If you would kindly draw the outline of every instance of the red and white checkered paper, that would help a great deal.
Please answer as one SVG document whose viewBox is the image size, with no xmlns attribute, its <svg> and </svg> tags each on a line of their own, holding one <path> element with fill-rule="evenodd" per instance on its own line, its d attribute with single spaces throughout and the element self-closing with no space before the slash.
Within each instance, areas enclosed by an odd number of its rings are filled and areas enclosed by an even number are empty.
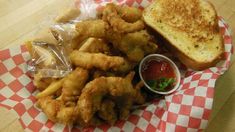
<svg viewBox="0 0 235 132">
<path fill-rule="evenodd" d="M 144 107 L 134 111 L 130 115 L 127 120 L 118 121 L 112 126 L 105 124 L 95 127 L 82 128 L 65 126 L 61 124 L 51 122 L 42 111 L 35 106 L 36 99 L 34 95 L 38 92 L 33 85 L 32 80 L 27 74 L 26 63 L 30 58 L 29 54 L 24 46 L 18 46 L 0 51 L 0 107 L 5 107 L 9 109 L 14 110 L 18 113 L 19 120 L 26 131 L 101 131 L 152 131 L 162 131 L 168 132 L 175 131 L 179 132 L 190 131 L 200 131 L 206 128 L 212 106 L 215 83 L 216 79 L 228 69 L 231 56 L 233 52 L 232 43 L 232 39 L 228 29 L 228 26 L 220 16 L 219 25 L 223 34 L 225 50 L 224 55 L 226 59 L 222 61 L 215 67 L 210 68 L 203 71 L 193 71 L 189 69 L 181 69 L 183 77 L 181 81 L 180 89 L 174 93 L 165 97 L 165 99 L 158 99 L 154 100 Z M 150 3 L 148 0 L 119 0 L 119 3 L 126 4 L 130 6 L 145 7 Z M 94 4 L 102 5 L 104 1 L 95 0 Z"/>
</svg>

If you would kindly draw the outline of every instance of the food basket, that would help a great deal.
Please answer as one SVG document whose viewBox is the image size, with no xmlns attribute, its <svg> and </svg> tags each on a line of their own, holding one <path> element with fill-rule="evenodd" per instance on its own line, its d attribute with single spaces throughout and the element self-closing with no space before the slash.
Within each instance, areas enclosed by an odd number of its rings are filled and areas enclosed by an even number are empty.
<svg viewBox="0 0 235 132">
<path fill-rule="evenodd" d="M 51 122 L 41 110 L 37 108 L 35 96 L 38 92 L 33 85 L 32 79 L 28 74 L 27 67 L 27 63 L 30 59 L 29 53 L 24 45 L 14 47 L 0 51 L 0 107 L 4 107 L 17 113 L 21 124 L 26 131 L 106 131 L 177 131 L 181 132 L 186 131 L 200 131 L 206 128 L 211 111 L 213 102 L 214 90 L 216 80 L 229 68 L 230 60 L 233 51 L 232 44 L 232 40 L 228 26 L 225 22 L 222 17 L 219 17 L 219 26 L 223 35 L 224 46 L 225 48 L 224 59 L 214 67 L 201 71 L 194 71 L 183 66 L 180 67 L 182 77 L 179 89 L 171 95 L 168 95 L 161 99 L 155 99 L 149 102 L 145 105 L 132 112 L 127 119 L 118 121 L 113 125 L 103 124 L 96 127 L 90 127 L 80 128 L 78 125 L 73 127 Z M 95 11 L 110 2 L 114 2 L 118 4 L 138 7 L 142 9 L 152 2 L 148 0 L 119 0 L 115 1 L 109 0 L 83 0 L 74 2 L 81 10 L 82 14 L 78 20 L 82 20 L 95 17 Z"/>
</svg>

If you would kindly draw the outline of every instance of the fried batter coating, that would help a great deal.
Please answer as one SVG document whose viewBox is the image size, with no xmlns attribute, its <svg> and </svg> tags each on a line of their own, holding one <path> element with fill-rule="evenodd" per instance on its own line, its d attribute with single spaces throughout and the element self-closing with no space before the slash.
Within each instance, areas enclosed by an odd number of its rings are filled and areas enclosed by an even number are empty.
<svg viewBox="0 0 235 132">
<path fill-rule="evenodd" d="M 111 32 L 108 39 L 113 43 L 114 47 L 118 48 L 120 50 L 127 55 L 128 59 L 135 62 L 139 62 L 146 54 L 148 54 L 156 52 L 157 48 L 157 45 L 150 40 L 152 39 L 151 37 L 147 32 L 146 30 L 142 30 L 137 32 L 131 33 L 129 33 L 125 35 L 117 34 L 114 33 L 113 35 Z"/>
<path fill-rule="evenodd" d="M 126 119 L 128 116 L 130 112 L 130 110 L 134 103 L 135 104 L 143 104 L 145 102 L 145 98 L 142 94 L 140 90 L 141 87 L 143 87 L 143 85 L 142 81 L 140 82 L 136 85 L 134 89 L 134 94 L 133 92 L 132 96 L 122 96 L 122 98 L 115 98 L 115 102 L 118 104 L 116 104 L 119 110 L 119 119 Z M 135 72 L 130 72 L 126 77 L 126 79 L 132 80 L 134 78 Z"/>
<path fill-rule="evenodd" d="M 141 81 L 140 82 L 136 84 L 135 89 L 134 99 L 133 97 L 134 101 L 133 99 L 134 103 L 139 104 L 144 104 L 145 102 L 145 96 L 140 92 L 142 91 L 140 91 L 143 86 L 144 88 L 144 83 L 145 82 Z"/>
<path fill-rule="evenodd" d="M 116 122 L 117 118 L 117 114 L 114 107 L 115 107 L 115 104 L 112 100 L 106 99 L 102 101 L 101 106 L 99 111 L 98 109 L 98 113 L 99 117 L 106 121 L 106 122 L 110 124 L 114 124 Z"/>
<path fill-rule="evenodd" d="M 81 42 L 90 37 L 102 38 L 105 37 L 106 33 L 105 31 L 108 27 L 108 24 L 105 22 L 101 20 L 86 20 L 88 21 L 83 21 L 76 24 L 76 33 L 77 31 L 75 39 L 77 42 Z"/>
<path fill-rule="evenodd" d="M 72 50 L 75 49 L 79 48 L 82 42 L 90 37 L 101 38 L 105 37 L 105 31 L 108 27 L 108 24 L 105 22 L 101 20 L 88 20 L 86 21 L 82 21 L 75 24 L 71 24 L 67 23 L 63 24 L 59 24 L 55 25 L 52 27 L 50 29 L 55 38 L 60 42 L 62 42 L 66 44 L 66 49 L 69 45 Z"/>
<path fill-rule="evenodd" d="M 116 7 L 118 14 L 121 18 L 127 22 L 132 23 L 138 21 L 140 18 L 141 20 L 142 15 L 142 11 L 139 9 L 134 7 L 130 7 L 126 5 L 122 6 L 117 6 L 116 4 Z"/>
<path fill-rule="evenodd" d="M 96 53 L 106 53 L 110 52 L 110 50 L 107 43 L 103 40 L 101 39 L 90 37 L 92 38 L 88 38 L 84 44 L 79 48 L 79 51 L 83 52 Z"/>
<path fill-rule="evenodd" d="M 126 74 L 127 73 L 134 68 L 137 64 L 138 63 L 132 62 L 128 61 L 130 60 L 125 59 L 124 64 L 119 66 L 119 67 L 114 68 L 113 71 Z"/>
<path fill-rule="evenodd" d="M 51 96 L 48 96 L 38 99 L 37 103 L 38 105 L 43 111 L 47 116 L 48 118 L 54 122 L 58 122 L 66 124 L 72 124 L 74 121 L 76 116 L 74 114 L 74 107 L 65 107 L 62 102 L 63 101 L 57 100 L 53 100 Z"/>
<path fill-rule="evenodd" d="M 75 70 L 65 77 L 62 88 L 62 95 L 61 95 L 63 103 L 67 106 L 75 106 L 77 102 L 78 98 L 79 94 L 80 95 L 83 88 L 84 87 L 89 75 L 88 71 L 82 68 L 78 67 Z"/>
<path fill-rule="evenodd" d="M 58 42 L 68 45 L 64 46 L 68 49 L 71 62 L 76 68 L 69 74 L 60 80 L 49 78 L 42 79 L 39 75 L 36 75 L 34 82 L 38 88 L 43 89 L 49 86 L 48 94 L 43 93 L 46 95 L 38 99 L 38 105 L 51 121 L 67 124 L 77 124 L 81 126 L 93 126 L 98 125 L 103 122 L 114 124 L 117 119 L 126 119 L 130 113 L 131 107 L 135 104 L 143 104 L 145 101 L 145 96 L 140 92 L 144 84 L 140 82 L 133 86 L 132 81 L 134 77 L 135 73 L 130 71 L 134 68 L 145 55 L 153 53 L 157 50 L 157 46 L 154 42 L 151 35 L 145 30 L 145 25 L 142 19 L 142 11 L 136 8 L 125 6 L 117 6 L 113 4 L 107 4 L 102 13 L 101 19 L 81 21 L 75 24 L 63 23 L 68 21 L 75 16 L 62 16 L 59 24 L 51 28 L 51 31 Z M 32 45 L 27 43 L 28 50 L 32 51 Z M 68 12 L 73 12 L 78 15 L 78 11 L 72 10 Z M 45 61 L 50 65 L 52 61 Z M 47 53 L 41 53 L 39 57 L 43 55 Z M 126 76 L 129 71 L 130 73 Z M 51 58 L 46 58 L 52 60 Z"/>
<path fill-rule="evenodd" d="M 134 89 L 131 82 L 132 81 L 127 78 L 115 77 L 101 77 L 93 80 L 86 84 L 85 88 L 84 88 L 80 97 L 79 96 L 78 104 L 78 108 L 80 111 L 81 116 L 82 118 L 85 122 L 89 122 L 89 121 L 97 111 L 98 110 L 100 109 L 102 100 L 105 95 L 110 95 L 115 97 L 120 96 L 118 97 L 127 96 L 132 96 L 133 93 L 134 95 Z"/>
<path fill-rule="evenodd" d="M 133 96 L 124 96 L 121 98 L 116 98 L 115 101 L 117 103 L 117 107 L 119 110 L 119 119 L 123 120 L 127 118 L 130 113 L 130 110 L 133 104 Z"/>
<path fill-rule="evenodd" d="M 138 31 L 144 29 L 145 26 L 143 20 L 138 20 L 133 23 L 129 23 L 122 19 L 121 16 L 118 15 L 118 12 L 116 6 L 112 3 L 110 3 L 106 5 L 103 11 L 102 18 L 105 21 L 109 23 L 115 32 L 124 33 L 128 33 Z"/>
<path fill-rule="evenodd" d="M 36 98 L 40 98 L 52 95 L 56 93 L 59 89 L 61 89 L 63 82 L 64 79 L 60 79 L 60 80 L 53 81 L 46 89 L 36 95 Z"/>
<path fill-rule="evenodd" d="M 41 91 L 45 90 L 54 80 L 55 82 L 55 79 L 53 78 L 43 78 L 40 72 L 36 73 L 38 74 L 34 74 L 34 78 L 33 83 L 35 87 Z"/>
<path fill-rule="evenodd" d="M 112 69 L 124 64 L 124 59 L 122 57 L 114 56 L 110 56 L 100 53 L 93 53 L 79 52 L 78 50 L 74 50 L 70 55 L 70 59 L 72 63 L 76 66 L 78 66 L 82 67 L 86 69 L 97 68 L 106 71 L 110 69 Z"/>
<path fill-rule="evenodd" d="M 51 121 L 56 122 L 57 122 L 70 125 L 74 124 L 78 124 L 81 126 L 93 126 L 101 124 L 101 120 L 97 118 L 94 115 L 92 118 L 89 122 L 84 122 L 80 116 L 79 112 L 77 108 L 77 106 L 68 106 L 70 107 L 65 106 L 61 100 L 56 100 L 51 97 L 52 96 L 48 96 L 46 97 L 40 98 L 37 102 L 38 107 L 42 109 L 42 110 L 47 116 Z"/>
<path fill-rule="evenodd" d="M 103 76 L 107 77 L 116 76 L 116 73 L 109 71 L 105 71 L 94 69 L 96 70 L 92 73 L 92 77 L 93 79 L 98 78 Z"/>
</svg>

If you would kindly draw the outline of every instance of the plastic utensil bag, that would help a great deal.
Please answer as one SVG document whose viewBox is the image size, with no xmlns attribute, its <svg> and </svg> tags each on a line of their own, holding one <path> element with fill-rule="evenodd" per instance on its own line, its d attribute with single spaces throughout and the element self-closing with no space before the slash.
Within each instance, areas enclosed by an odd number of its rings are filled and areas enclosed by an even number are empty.
<svg viewBox="0 0 235 132">
<path fill-rule="evenodd" d="M 45 78 L 48 77 L 58 78 L 62 77 L 66 75 L 73 70 L 72 69 L 72 68 L 65 49 L 63 46 L 63 45 L 58 44 L 54 44 L 43 41 L 39 41 L 35 40 L 27 43 L 27 46 L 32 57 L 30 61 L 28 61 L 28 71 L 32 74 L 41 74 L 41 77 Z"/>
</svg>

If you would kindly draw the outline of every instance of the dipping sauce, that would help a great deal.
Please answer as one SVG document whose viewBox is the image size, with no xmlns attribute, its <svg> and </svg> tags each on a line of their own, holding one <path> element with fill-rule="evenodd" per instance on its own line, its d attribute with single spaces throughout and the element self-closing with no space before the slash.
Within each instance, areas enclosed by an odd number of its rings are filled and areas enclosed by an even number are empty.
<svg viewBox="0 0 235 132">
<path fill-rule="evenodd" d="M 176 81 L 176 77 L 175 72 L 173 68 L 170 63 L 164 60 L 158 59 L 160 60 L 153 59 L 151 60 L 149 60 L 144 66 L 141 72 L 144 80 L 151 88 L 151 89 L 159 91 L 170 91 L 174 86 Z"/>
</svg>

